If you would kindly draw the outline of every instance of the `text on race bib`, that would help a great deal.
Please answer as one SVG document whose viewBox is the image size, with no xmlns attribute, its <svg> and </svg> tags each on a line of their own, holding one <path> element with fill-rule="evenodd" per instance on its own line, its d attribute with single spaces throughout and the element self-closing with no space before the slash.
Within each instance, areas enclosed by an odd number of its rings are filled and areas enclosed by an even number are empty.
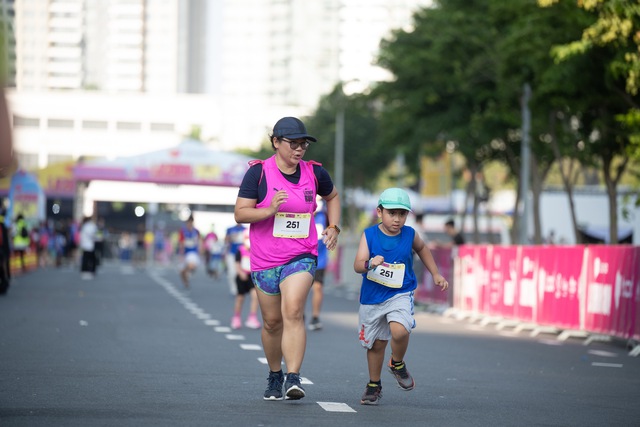
<svg viewBox="0 0 640 427">
<path fill-rule="evenodd" d="M 309 231 L 311 223 L 311 214 L 307 213 L 290 213 L 280 212 L 275 215 L 273 231 L 273 237 L 290 238 L 305 238 L 309 236 Z"/>
<path fill-rule="evenodd" d="M 384 262 L 373 270 L 368 271 L 367 276 L 368 279 L 379 284 L 392 288 L 401 288 L 404 282 L 405 264 L 401 263 L 395 264 L 389 264 Z"/>
</svg>

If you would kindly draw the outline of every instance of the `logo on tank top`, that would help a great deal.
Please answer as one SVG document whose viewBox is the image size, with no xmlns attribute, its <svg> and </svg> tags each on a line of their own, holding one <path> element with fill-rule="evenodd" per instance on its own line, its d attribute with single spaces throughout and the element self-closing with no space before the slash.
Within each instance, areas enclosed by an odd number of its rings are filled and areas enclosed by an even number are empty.
<svg viewBox="0 0 640 427">
<path fill-rule="evenodd" d="M 305 202 L 307 203 L 311 203 L 313 202 L 315 198 L 312 190 L 309 190 L 305 189 L 304 192 Z"/>
</svg>

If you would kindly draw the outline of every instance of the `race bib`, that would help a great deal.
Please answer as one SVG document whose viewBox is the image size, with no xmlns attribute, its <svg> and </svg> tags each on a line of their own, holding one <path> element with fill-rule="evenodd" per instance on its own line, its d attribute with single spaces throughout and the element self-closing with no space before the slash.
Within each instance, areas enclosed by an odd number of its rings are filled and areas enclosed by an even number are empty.
<svg viewBox="0 0 640 427">
<path fill-rule="evenodd" d="M 289 238 L 305 238 L 309 236 L 309 232 L 311 221 L 311 214 L 307 213 L 288 213 L 280 212 L 275 215 L 273 234 L 274 237 Z"/>
<path fill-rule="evenodd" d="M 405 271 L 405 264 L 401 263 L 397 264 L 389 264 L 384 262 L 374 269 L 368 271 L 367 276 L 368 279 L 379 284 L 392 288 L 401 288 L 403 284 Z"/>
</svg>

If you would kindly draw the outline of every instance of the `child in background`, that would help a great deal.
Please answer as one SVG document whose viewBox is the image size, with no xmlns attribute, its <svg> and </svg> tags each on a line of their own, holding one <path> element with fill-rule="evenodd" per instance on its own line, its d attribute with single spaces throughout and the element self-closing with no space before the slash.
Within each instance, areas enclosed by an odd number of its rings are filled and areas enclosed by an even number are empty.
<svg viewBox="0 0 640 427">
<path fill-rule="evenodd" d="M 255 287 L 251 279 L 250 262 L 250 249 L 249 230 L 244 230 L 244 241 L 237 252 L 235 261 L 236 273 L 235 279 L 237 288 L 237 293 L 235 298 L 234 313 L 231 323 L 232 329 L 239 329 L 242 325 L 242 319 L 241 317 L 242 309 L 246 295 L 250 294 L 250 312 L 244 325 L 252 329 L 258 329 L 262 326 L 257 317 L 258 303 Z"/>
<path fill-rule="evenodd" d="M 223 258 L 223 254 L 224 244 L 220 240 L 215 232 L 215 227 L 213 223 L 209 232 L 205 237 L 204 242 L 205 251 L 206 269 L 209 276 L 217 280 L 220 274 Z"/>
<path fill-rule="evenodd" d="M 383 192 L 378 200 L 377 213 L 380 223 L 364 229 L 354 263 L 354 270 L 363 276 L 360 298 L 359 321 L 360 326 L 359 339 L 362 346 L 367 349 L 367 357 L 369 380 L 361 399 L 362 405 L 377 405 L 382 395 L 381 372 L 385 357 L 387 342 L 391 340 L 391 355 L 387 367 L 395 378 L 400 388 L 407 391 L 414 389 L 415 383 L 408 371 L 404 359 L 408 347 L 411 330 L 415 327 L 413 294 L 417 286 L 417 281 L 413 268 L 413 255 L 414 251 L 432 275 L 435 284 L 445 290 L 449 285 L 440 273 L 430 251 L 421 237 L 412 227 L 404 225 L 412 206 L 407 192 L 399 188 L 390 188 Z"/>
</svg>

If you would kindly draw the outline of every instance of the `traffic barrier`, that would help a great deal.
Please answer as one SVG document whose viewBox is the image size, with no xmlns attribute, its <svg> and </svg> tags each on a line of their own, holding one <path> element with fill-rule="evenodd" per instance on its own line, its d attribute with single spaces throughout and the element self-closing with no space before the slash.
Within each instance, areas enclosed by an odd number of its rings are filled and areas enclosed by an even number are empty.
<svg viewBox="0 0 640 427">
<path fill-rule="evenodd" d="M 498 317 L 562 329 L 609 335 L 625 339 L 640 340 L 640 247 L 620 245 L 584 246 L 518 246 L 464 245 L 459 247 L 454 276 L 452 307 L 475 314 Z"/>
<path fill-rule="evenodd" d="M 421 266 L 421 261 L 417 260 L 414 264 L 414 270 L 421 273 L 421 277 L 418 275 L 418 285 L 414 295 L 416 302 L 428 304 L 450 304 L 450 292 L 442 292 L 440 288 L 435 285 L 433 278 L 429 272 L 423 268 L 417 268 Z M 453 283 L 453 262 L 451 249 L 445 248 L 432 248 L 431 252 L 442 276 L 451 284 Z"/>
</svg>

